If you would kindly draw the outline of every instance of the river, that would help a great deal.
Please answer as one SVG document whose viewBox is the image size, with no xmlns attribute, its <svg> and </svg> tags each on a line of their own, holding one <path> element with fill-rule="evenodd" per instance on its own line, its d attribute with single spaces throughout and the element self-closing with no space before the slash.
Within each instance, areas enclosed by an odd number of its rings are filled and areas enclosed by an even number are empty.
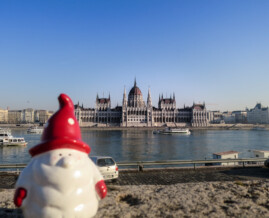
<svg viewBox="0 0 269 218">
<path fill-rule="evenodd" d="M 191 160 L 212 159 L 212 153 L 234 150 L 239 152 L 239 158 L 254 157 L 252 150 L 269 150 L 269 131 L 257 130 L 194 130 L 191 135 L 166 135 L 152 134 L 152 130 L 141 130 L 137 129 L 129 130 L 117 130 L 113 131 L 82 129 L 82 140 L 91 146 L 91 155 L 112 156 L 117 162 L 122 161 L 134 161 L 157 160 Z M 29 163 L 30 157 L 28 150 L 40 142 L 40 135 L 27 134 L 25 129 L 12 129 L 12 136 L 23 136 L 28 143 L 27 147 L 10 147 L 0 148 L 0 164 L 15 163 Z"/>
</svg>

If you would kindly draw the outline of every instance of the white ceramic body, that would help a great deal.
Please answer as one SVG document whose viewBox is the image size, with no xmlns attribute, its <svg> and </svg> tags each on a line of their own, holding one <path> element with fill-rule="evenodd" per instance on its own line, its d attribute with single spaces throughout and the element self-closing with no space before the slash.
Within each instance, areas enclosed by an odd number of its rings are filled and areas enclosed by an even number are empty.
<svg viewBox="0 0 269 218">
<path fill-rule="evenodd" d="M 25 218 L 40 218 L 51 217 L 55 218 L 62 217 L 66 218 L 83 217 L 92 217 L 97 213 L 99 197 L 95 190 L 95 184 L 103 178 L 94 163 L 91 161 L 86 153 L 70 149 L 57 149 L 34 156 L 28 165 L 21 174 L 16 184 L 16 188 L 22 187 L 27 190 L 27 195 L 22 204 L 23 213 Z"/>
</svg>

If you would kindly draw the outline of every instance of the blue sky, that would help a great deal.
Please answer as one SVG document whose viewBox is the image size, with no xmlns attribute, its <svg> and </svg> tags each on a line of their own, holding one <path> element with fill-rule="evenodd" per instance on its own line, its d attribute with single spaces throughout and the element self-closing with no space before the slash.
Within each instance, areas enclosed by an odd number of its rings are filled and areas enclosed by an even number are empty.
<svg viewBox="0 0 269 218">
<path fill-rule="evenodd" d="M 56 110 L 58 106 L 57 98 L 60 93 L 67 93 L 75 102 L 83 103 L 85 107 L 94 107 L 97 92 L 100 97 L 111 95 L 112 106 L 121 105 L 124 86 L 127 92 L 132 88 L 135 78 L 146 102 L 148 89 L 150 86 L 153 103 L 156 107 L 159 94 L 169 97 L 175 92 L 177 107 L 192 105 L 193 102 L 205 102 L 209 110 L 241 110 L 254 107 L 257 102 L 261 102 L 264 106 L 269 106 L 269 0 L 227 0 L 223 1 L 209 0 L 140 0 L 126 1 L 110 0 L 104 1 L 78 0 L 46 0 L 0 0 L 0 73 L 1 77 L 0 94 L 0 108 L 21 109 L 27 108 Z"/>
</svg>

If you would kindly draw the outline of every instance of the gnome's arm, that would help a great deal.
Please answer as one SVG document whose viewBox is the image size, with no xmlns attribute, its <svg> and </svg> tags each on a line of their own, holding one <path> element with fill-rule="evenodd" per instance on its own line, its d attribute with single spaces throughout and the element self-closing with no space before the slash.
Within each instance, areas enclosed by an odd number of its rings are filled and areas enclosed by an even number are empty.
<svg viewBox="0 0 269 218">
<path fill-rule="evenodd" d="M 96 183 L 95 188 L 95 189 L 97 193 L 101 199 L 105 198 L 105 197 L 107 193 L 107 188 L 105 183 L 104 180 L 100 180 L 100 181 Z"/>
<path fill-rule="evenodd" d="M 20 207 L 21 206 L 24 199 L 25 197 L 26 199 L 27 194 L 27 190 L 25 188 L 19 187 L 18 189 L 17 187 L 14 197 L 14 204 L 18 207 Z"/>
<path fill-rule="evenodd" d="M 91 160 L 91 163 L 93 171 L 95 187 L 96 192 L 100 198 L 101 199 L 105 198 L 105 197 L 107 194 L 107 188 L 105 183 L 103 179 L 103 177 L 97 168 Z"/>
</svg>

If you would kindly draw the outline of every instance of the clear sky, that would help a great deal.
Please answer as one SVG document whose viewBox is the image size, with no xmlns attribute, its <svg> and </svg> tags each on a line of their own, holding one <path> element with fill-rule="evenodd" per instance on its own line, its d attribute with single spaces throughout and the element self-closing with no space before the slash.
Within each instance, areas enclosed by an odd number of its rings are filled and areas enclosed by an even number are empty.
<svg viewBox="0 0 269 218">
<path fill-rule="evenodd" d="M 61 93 L 67 93 L 75 103 L 80 102 L 86 107 L 94 107 L 97 92 L 100 97 L 111 95 L 112 106 L 121 105 L 124 87 L 128 93 L 133 85 L 135 76 L 146 102 L 148 89 L 150 86 L 153 103 L 156 107 L 160 93 L 168 97 L 175 93 L 178 108 L 191 105 L 195 102 L 206 103 L 209 110 L 242 110 L 246 107 L 253 108 L 258 101 L 269 107 L 269 0 L 136 0 L 22 0 L 0 0 L 0 108 L 23 109 L 27 108 L 57 110 L 58 106 L 57 96 Z"/>
</svg>

